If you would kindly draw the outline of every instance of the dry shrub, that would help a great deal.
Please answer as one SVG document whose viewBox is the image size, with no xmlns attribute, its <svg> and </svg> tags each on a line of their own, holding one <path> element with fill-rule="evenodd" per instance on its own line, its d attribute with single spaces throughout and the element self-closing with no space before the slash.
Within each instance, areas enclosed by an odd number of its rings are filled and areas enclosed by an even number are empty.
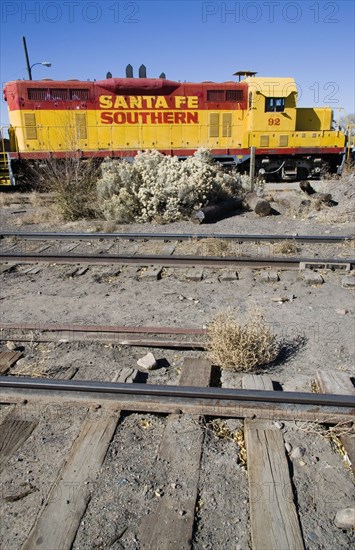
<svg viewBox="0 0 355 550">
<path fill-rule="evenodd" d="M 355 251 L 355 239 L 350 238 L 346 240 L 339 245 L 339 250 L 341 251 L 337 254 L 341 257 L 351 257 L 354 255 Z"/>
<path fill-rule="evenodd" d="M 292 254 L 296 253 L 300 251 L 300 249 L 297 244 L 296 241 L 292 240 L 284 240 L 286 241 L 281 241 L 274 244 L 273 246 L 273 250 L 274 254 Z"/>
<path fill-rule="evenodd" d="M 276 359 L 279 352 L 279 345 L 277 344 L 276 337 L 265 322 L 260 311 L 256 309 L 249 311 L 247 320 L 244 324 L 235 318 L 230 310 L 220 313 L 214 318 L 209 326 L 207 331 L 208 341 L 209 356 L 213 362 L 222 368 L 228 370 L 235 372 L 242 371 L 250 371 L 260 366 L 271 362 Z"/>
<path fill-rule="evenodd" d="M 28 200 L 31 205 L 35 207 L 46 207 L 53 204 L 55 200 L 53 194 L 45 193 L 39 193 L 38 191 L 34 191 L 30 193 Z"/>
<path fill-rule="evenodd" d="M 26 225 L 35 225 L 43 223 L 50 226 L 54 226 L 60 222 L 60 218 L 56 209 L 55 209 L 49 207 L 45 209 L 43 208 L 35 212 L 26 214 L 20 217 L 17 217 L 14 221 L 14 225 L 18 226 L 18 227 Z"/>
<path fill-rule="evenodd" d="M 300 421 L 295 423 L 296 428 L 300 430 L 309 434 L 313 434 L 318 435 L 326 439 L 332 440 L 335 438 L 340 438 L 344 436 L 351 436 L 355 434 L 354 425 L 352 421 L 348 421 L 338 422 L 333 425 L 328 425 L 320 423 L 314 422 L 304 422 Z"/>
<path fill-rule="evenodd" d="M 97 185 L 99 204 L 104 217 L 117 223 L 148 222 L 166 223 L 184 219 L 190 215 L 192 211 L 208 204 L 214 204 L 227 196 L 235 195 L 240 189 L 239 179 L 233 174 L 227 174 L 219 163 L 215 163 L 208 150 L 198 149 L 193 156 L 181 161 L 176 157 L 167 156 L 155 150 L 151 151 L 139 152 L 132 162 L 105 159 L 101 167 L 102 174 Z"/>
<path fill-rule="evenodd" d="M 345 162 L 342 173 L 342 177 L 344 177 L 352 175 L 355 173 L 355 161 L 352 159 L 350 158 Z"/>
<path fill-rule="evenodd" d="M 109 221 L 104 221 L 102 225 L 102 231 L 108 233 L 114 233 L 118 231 L 118 226 L 115 222 Z"/>
<path fill-rule="evenodd" d="M 13 193 L 3 192 L 5 193 L 0 193 L 0 206 L 1 208 L 6 207 L 10 207 L 11 205 L 18 204 L 23 204 L 28 202 L 27 197 L 28 196 L 23 195 L 20 193 Z"/>
<path fill-rule="evenodd" d="M 229 248 L 230 243 L 225 240 L 211 237 L 212 238 L 207 238 L 200 241 L 202 255 L 206 256 L 210 256 L 221 257 L 229 255 L 230 251 L 230 246 Z"/>
<path fill-rule="evenodd" d="M 235 431 L 230 430 L 226 423 L 218 419 L 214 419 L 206 424 L 206 429 L 210 430 L 217 438 L 229 440 L 234 442 L 239 446 L 238 461 L 245 467 L 247 463 L 247 455 L 245 443 L 244 433 L 242 429 L 238 429 Z"/>
<path fill-rule="evenodd" d="M 97 214 L 97 204 L 96 183 L 99 172 L 99 168 L 96 159 L 82 160 L 79 155 L 74 152 L 62 159 L 47 158 L 42 160 L 37 166 L 32 169 L 41 190 L 45 190 L 53 193 L 55 204 L 62 219 L 66 221 L 73 221 L 85 218 L 94 218 Z"/>
</svg>

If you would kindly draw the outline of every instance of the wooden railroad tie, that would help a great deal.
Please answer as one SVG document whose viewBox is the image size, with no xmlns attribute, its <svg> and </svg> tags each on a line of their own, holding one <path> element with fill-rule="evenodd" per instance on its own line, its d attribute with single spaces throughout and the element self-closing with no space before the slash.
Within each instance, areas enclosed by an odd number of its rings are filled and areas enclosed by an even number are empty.
<svg viewBox="0 0 355 550">
<path fill-rule="evenodd" d="M 326 373 L 318 370 L 316 379 L 317 385 L 322 393 L 334 393 L 346 395 L 354 395 L 354 405 L 355 403 L 355 391 L 354 386 L 349 375 L 343 372 L 336 372 Z M 349 434 L 340 436 L 340 440 L 346 450 L 354 473 L 355 473 L 355 434 Z"/>
<path fill-rule="evenodd" d="M 252 420 L 246 419 L 245 424 L 245 436 L 247 455 L 249 490 L 249 498 L 252 546 L 254 550 L 262 550 L 266 549 L 279 550 L 291 549 L 296 550 L 304 550 L 304 544 L 296 508 L 293 498 L 293 493 L 283 435 L 281 431 L 276 428 L 270 428 L 266 421 Z M 242 384 L 245 389 L 273 390 L 272 380 L 268 376 L 260 375 L 247 375 L 242 379 Z"/>
</svg>

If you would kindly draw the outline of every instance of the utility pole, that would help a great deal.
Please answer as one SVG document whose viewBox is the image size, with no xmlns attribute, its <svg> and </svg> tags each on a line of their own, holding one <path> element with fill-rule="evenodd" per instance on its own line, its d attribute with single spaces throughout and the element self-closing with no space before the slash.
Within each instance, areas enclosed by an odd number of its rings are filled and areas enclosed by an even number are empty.
<svg viewBox="0 0 355 550">
<path fill-rule="evenodd" d="M 26 41 L 25 37 L 23 35 L 22 40 L 23 38 L 23 43 L 25 55 L 27 68 L 29 80 L 32 80 L 32 76 L 31 67 L 30 65 L 28 53 Z"/>
</svg>

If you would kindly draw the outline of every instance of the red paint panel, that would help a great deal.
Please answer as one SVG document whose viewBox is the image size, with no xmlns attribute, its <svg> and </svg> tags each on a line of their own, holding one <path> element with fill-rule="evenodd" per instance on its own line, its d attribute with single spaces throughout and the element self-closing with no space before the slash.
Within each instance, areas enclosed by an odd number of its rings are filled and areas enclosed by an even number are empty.
<svg viewBox="0 0 355 550">
<path fill-rule="evenodd" d="M 99 96 L 111 95 L 115 98 L 116 94 L 100 86 L 98 82 L 62 81 L 49 81 L 14 81 L 5 85 L 4 94 L 10 111 L 15 110 L 72 110 L 79 106 L 86 110 L 102 110 L 99 105 Z M 165 81 L 149 79 L 109 79 L 107 80 L 121 81 L 123 90 L 129 90 L 129 94 L 123 93 L 117 95 L 123 95 L 128 101 L 129 95 L 146 96 L 157 96 L 164 95 L 170 109 L 175 108 L 175 96 L 198 96 L 198 109 L 215 110 L 245 110 L 247 106 L 247 84 L 231 82 L 221 83 L 172 83 L 172 81 Z M 211 90 L 232 91 L 238 90 L 243 91 L 243 99 L 239 101 L 207 101 L 207 92 Z M 63 94 L 57 94 L 61 98 L 55 99 L 55 94 L 49 92 L 53 90 L 88 90 L 89 99 L 81 100 L 63 100 Z M 168 92 L 173 84 L 178 86 L 168 94 L 158 93 L 159 87 L 154 91 L 149 82 L 168 82 L 167 88 L 163 88 Z M 48 91 L 48 99 L 29 99 L 28 89 Z M 134 80 L 148 81 L 148 88 L 140 87 L 134 88 Z M 182 105 L 181 109 L 187 108 Z"/>
</svg>

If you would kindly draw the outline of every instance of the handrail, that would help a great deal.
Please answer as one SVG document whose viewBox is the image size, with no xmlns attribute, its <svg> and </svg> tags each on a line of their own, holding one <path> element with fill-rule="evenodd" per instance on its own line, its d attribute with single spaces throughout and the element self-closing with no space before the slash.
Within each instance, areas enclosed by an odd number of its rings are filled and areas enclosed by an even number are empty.
<svg viewBox="0 0 355 550">
<path fill-rule="evenodd" d="M 0 129 L 1 147 L 1 154 L 5 156 L 6 153 L 5 146 L 4 129 L 8 127 L 4 126 L 1 126 Z"/>
<path fill-rule="evenodd" d="M 351 151 L 351 150 L 355 148 L 355 124 L 348 124 L 346 127 L 346 158 L 348 162 L 350 161 Z"/>
</svg>

